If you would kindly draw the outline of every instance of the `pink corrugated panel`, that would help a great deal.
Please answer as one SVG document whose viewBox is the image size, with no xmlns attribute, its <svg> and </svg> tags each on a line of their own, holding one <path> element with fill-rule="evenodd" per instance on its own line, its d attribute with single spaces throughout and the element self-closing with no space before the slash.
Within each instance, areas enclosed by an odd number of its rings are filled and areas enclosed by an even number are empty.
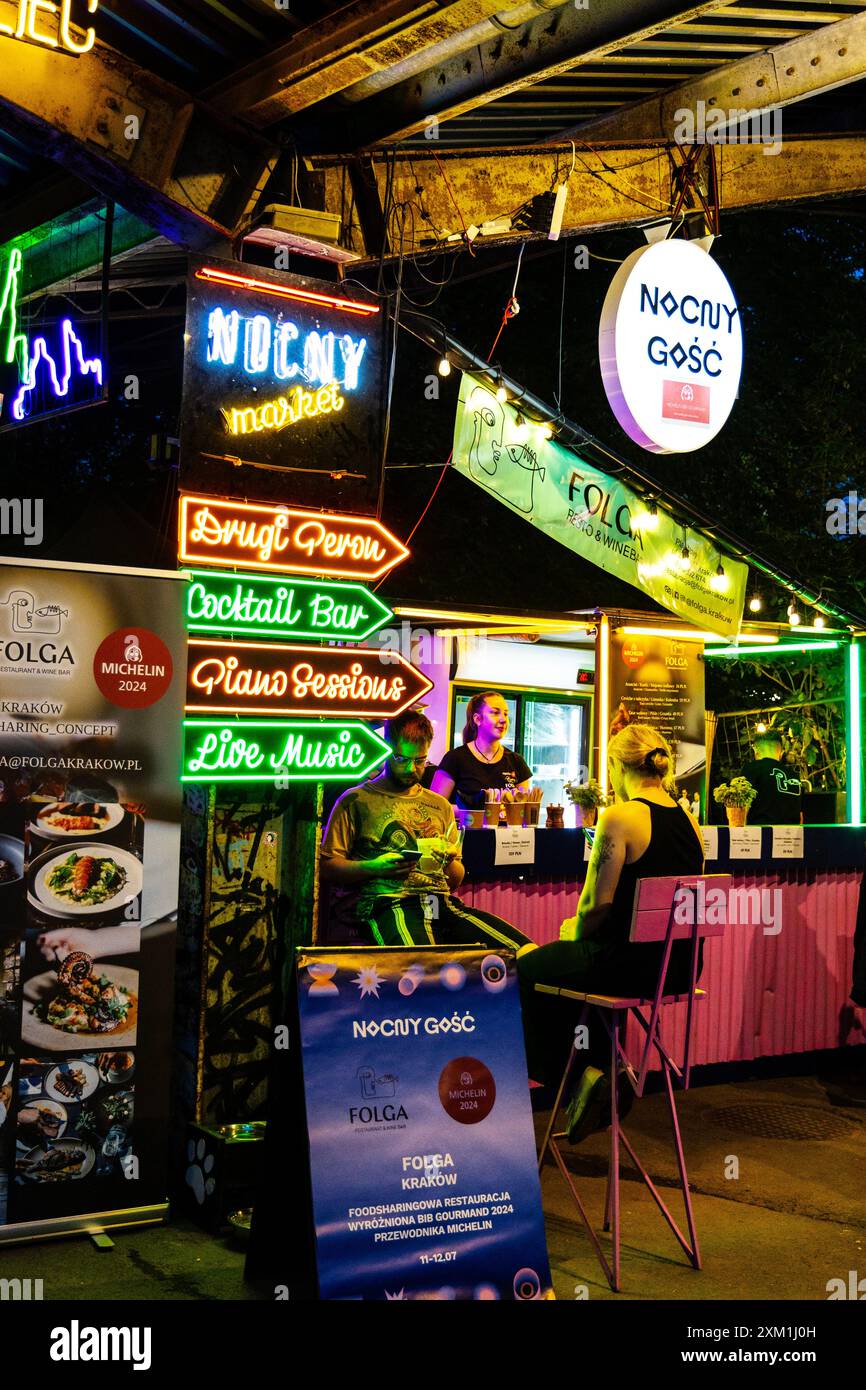
<svg viewBox="0 0 866 1390">
<path fill-rule="evenodd" d="M 797 867 L 783 875 L 734 876 L 733 888 L 763 890 L 758 922 L 749 912 L 746 923 L 729 922 L 724 938 L 706 940 L 701 984 L 709 997 L 697 1007 L 693 1051 L 694 1064 L 740 1060 L 866 1043 L 866 1010 L 855 1010 L 848 999 L 853 961 L 853 942 L 860 878 L 856 871 L 816 873 Z M 465 900 L 513 923 L 539 944 L 558 940 L 561 920 L 575 913 L 578 883 L 511 881 L 467 885 Z M 685 1022 L 685 1005 L 666 1009 L 665 1034 L 674 1056 L 681 1055 Z"/>
</svg>

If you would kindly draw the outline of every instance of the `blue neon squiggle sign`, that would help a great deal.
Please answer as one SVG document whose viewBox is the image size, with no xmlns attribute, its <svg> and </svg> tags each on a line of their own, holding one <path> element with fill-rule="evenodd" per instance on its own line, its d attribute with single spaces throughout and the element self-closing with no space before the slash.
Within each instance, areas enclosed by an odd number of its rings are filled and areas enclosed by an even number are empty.
<svg viewBox="0 0 866 1390">
<path fill-rule="evenodd" d="M 28 334 L 21 330 L 19 316 L 20 279 L 23 263 L 21 251 L 13 247 L 7 262 L 0 299 L 0 367 L 8 367 L 17 381 L 10 407 L 11 418 L 20 424 L 42 409 L 46 413 L 69 404 L 86 404 L 92 401 L 74 401 L 74 383 L 92 377 L 100 389 L 104 381 L 104 361 L 98 356 L 90 356 L 71 319 L 65 317 L 59 325 L 59 345 L 54 351 L 43 333 L 31 344 Z M 42 402 L 42 392 L 51 394 L 57 401 L 57 407 Z M 0 409 L 4 399 L 0 394 Z"/>
<path fill-rule="evenodd" d="M 25 371 L 24 381 L 12 404 L 12 415 L 19 422 L 26 418 L 25 402 L 37 385 L 37 369 L 41 361 L 45 362 L 54 395 L 60 398 L 67 396 L 73 375 L 73 350 L 77 371 L 80 376 L 94 375 L 99 385 L 103 385 L 103 364 L 100 358 L 87 358 L 82 343 L 69 319 L 64 319 L 61 324 L 61 334 L 60 371 L 57 362 L 50 352 L 45 337 L 37 337 Z"/>
</svg>

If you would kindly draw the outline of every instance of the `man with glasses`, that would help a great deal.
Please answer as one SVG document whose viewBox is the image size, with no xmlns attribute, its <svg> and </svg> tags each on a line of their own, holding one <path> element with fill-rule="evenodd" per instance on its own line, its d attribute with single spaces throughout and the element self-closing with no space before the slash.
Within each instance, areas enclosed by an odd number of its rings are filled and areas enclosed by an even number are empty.
<svg viewBox="0 0 866 1390">
<path fill-rule="evenodd" d="M 409 710 L 388 721 L 384 733 L 392 752 L 378 776 L 343 793 L 334 807 L 324 837 L 321 854 L 321 876 L 342 892 L 335 911 L 338 918 L 359 927 L 367 940 L 376 945 L 482 944 L 492 949 L 507 947 L 517 950 L 533 944 L 511 925 L 486 912 L 467 909 L 453 893 L 464 877 L 459 838 L 450 802 L 421 784 L 434 731 L 429 721 L 420 711 Z"/>
</svg>

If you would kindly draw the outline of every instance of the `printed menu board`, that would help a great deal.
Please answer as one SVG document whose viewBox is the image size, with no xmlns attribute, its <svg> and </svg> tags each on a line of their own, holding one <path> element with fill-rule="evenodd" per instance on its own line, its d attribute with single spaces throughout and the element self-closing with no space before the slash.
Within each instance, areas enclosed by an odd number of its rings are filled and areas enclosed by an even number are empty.
<svg viewBox="0 0 866 1390">
<path fill-rule="evenodd" d="M 178 883 L 181 730 L 185 679 L 184 583 L 171 573 L 1 561 L 0 566 L 0 1163 L 0 1241 L 48 1221 L 54 1229 L 75 1229 L 78 1215 L 139 1209 L 164 1201 L 170 1047 L 162 1001 L 170 990 Z"/>
<path fill-rule="evenodd" d="M 612 735 L 630 723 L 647 724 L 658 730 L 670 744 L 674 753 L 677 796 L 684 796 L 695 816 L 706 811 L 705 793 L 706 761 L 703 643 L 658 635 L 615 631 L 610 638 L 610 711 Z"/>
</svg>

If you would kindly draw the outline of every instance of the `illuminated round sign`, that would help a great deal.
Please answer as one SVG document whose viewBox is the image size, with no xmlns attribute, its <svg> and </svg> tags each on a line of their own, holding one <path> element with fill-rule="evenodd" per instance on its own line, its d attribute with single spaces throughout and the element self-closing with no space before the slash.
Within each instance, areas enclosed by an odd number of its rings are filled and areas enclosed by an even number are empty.
<svg viewBox="0 0 866 1390">
<path fill-rule="evenodd" d="M 742 362 L 742 333 L 738 306 L 730 284 L 716 262 L 696 243 L 671 239 L 640 248 L 625 260 L 613 279 L 604 302 L 599 329 L 599 358 L 606 395 L 622 428 L 640 447 L 657 453 L 690 452 L 708 444 L 725 424 L 737 394 Z"/>
</svg>

